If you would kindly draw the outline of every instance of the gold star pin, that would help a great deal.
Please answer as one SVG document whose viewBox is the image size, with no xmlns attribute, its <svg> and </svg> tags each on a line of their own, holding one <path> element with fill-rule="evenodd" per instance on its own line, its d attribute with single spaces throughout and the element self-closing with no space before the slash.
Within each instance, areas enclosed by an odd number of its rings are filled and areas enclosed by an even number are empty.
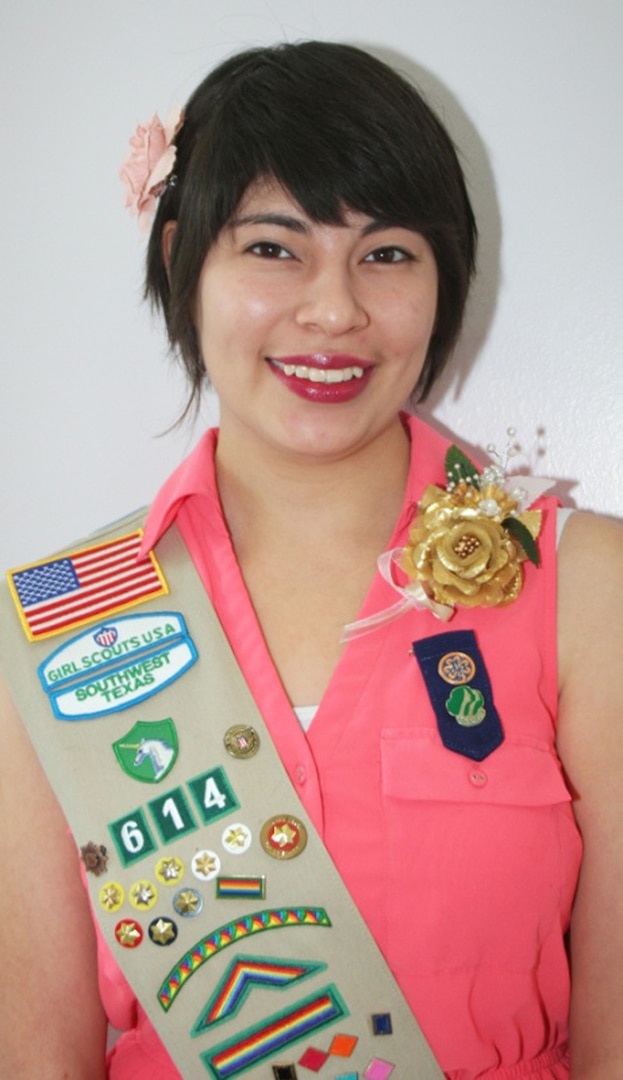
<svg viewBox="0 0 623 1080">
<path fill-rule="evenodd" d="M 177 938 L 177 929 L 172 920 L 167 919 L 160 917 L 152 922 L 149 927 L 149 934 L 153 942 L 163 946 L 171 944 Z"/>
<path fill-rule="evenodd" d="M 196 915 L 201 911 L 203 904 L 203 900 L 201 896 L 195 889 L 190 888 L 181 890 L 177 893 L 174 899 L 173 905 L 178 914 L 187 917 L 191 917 Z"/>
<path fill-rule="evenodd" d="M 247 851 L 251 843 L 251 831 L 246 825 L 239 823 L 235 823 L 227 828 L 224 832 L 222 838 L 223 845 L 228 852 L 232 854 L 241 854 Z"/>
<path fill-rule="evenodd" d="M 164 857 L 158 861 L 155 872 L 157 878 L 162 884 L 169 885 L 173 884 L 181 879 L 184 873 L 184 866 L 182 860 L 176 857 Z"/>
<path fill-rule="evenodd" d="M 208 881 L 215 877 L 220 870 L 221 863 L 219 857 L 214 852 L 207 850 L 199 851 L 193 858 L 192 863 L 192 868 L 193 874 L 201 880 Z"/>
<path fill-rule="evenodd" d="M 100 905 L 106 910 L 110 912 L 116 912 L 122 906 L 124 899 L 124 891 L 122 886 L 116 882 L 111 882 L 103 886 L 100 891 L 99 898 Z"/>
<path fill-rule="evenodd" d="M 154 885 L 148 881 L 140 881 L 133 885 L 130 891 L 130 901 L 134 907 L 140 910 L 148 910 L 154 906 L 157 900 L 157 891 Z"/>
<path fill-rule="evenodd" d="M 143 933 L 139 925 L 133 920 L 126 920 L 120 922 L 115 929 L 115 935 L 120 945 L 127 948 L 136 948 L 141 942 L 143 937 Z"/>
</svg>

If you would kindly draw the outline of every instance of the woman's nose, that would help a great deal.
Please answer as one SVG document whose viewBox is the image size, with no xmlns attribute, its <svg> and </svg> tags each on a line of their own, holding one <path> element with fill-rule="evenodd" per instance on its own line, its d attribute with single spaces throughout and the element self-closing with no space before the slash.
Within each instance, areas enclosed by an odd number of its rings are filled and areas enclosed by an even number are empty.
<svg viewBox="0 0 623 1080">
<path fill-rule="evenodd" d="M 369 323 L 369 317 L 356 285 L 349 270 L 338 266 L 323 268 L 305 282 L 296 314 L 296 320 L 299 325 L 318 329 L 327 334 L 334 336 L 365 328 Z"/>
</svg>

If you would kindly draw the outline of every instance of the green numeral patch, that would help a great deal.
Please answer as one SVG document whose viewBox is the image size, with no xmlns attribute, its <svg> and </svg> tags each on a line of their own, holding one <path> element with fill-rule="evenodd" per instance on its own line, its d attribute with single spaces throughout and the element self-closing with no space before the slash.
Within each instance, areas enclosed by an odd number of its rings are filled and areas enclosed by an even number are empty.
<svg viewBox="0 0 623 1080">
<path fill-rule="evenodd" d="M 219 766 L 187 782 L 187 783 L 204 824 L 209 824 L 241 806 L 234 793 L 223 768 Z"/>
<path fill-rule="evenodd" d="M 113 839 L 122 864 L 126 867 L 155 851 L 156 845 L 144 814 L 140 808 L 111 823 L 108 827 Z"/>
<path fill-rule="evenodd" d="M 198 825 L 194 817 L 182 788 L 179 787 L 147 803 L 163 843 L 167 843 L 197 829 Z"/>
</svg>

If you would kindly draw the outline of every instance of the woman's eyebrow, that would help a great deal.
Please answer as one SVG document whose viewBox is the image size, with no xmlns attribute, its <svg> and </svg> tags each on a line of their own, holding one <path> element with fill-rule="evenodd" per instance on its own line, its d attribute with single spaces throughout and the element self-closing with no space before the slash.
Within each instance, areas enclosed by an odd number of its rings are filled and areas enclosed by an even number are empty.
<svg viewBox="0 0 623 1080">
<path fill-rule="evenodd" d="M 233 218 L 230 223 L 230 229 L 248 225 L 273 225 L 280 226 L 302 235 L 310 234 L 311 226 L 307 221 L 287 214 L 265 212 Z M 378 232 L 395 227 L 401 227 L 394 221 L 387 219 L 375 219 L 367 222 L 360 230 L 360 236 L 366 237 Z"/>
<path fill-rule="evenodd" d="M 371 219 L 361 230 L 361 236 L 366 237 L 375 233 L 378 232 L 393 228 L 408 228 L 408 226 L 403 226 L 395 221 L 387 219 Z"/>
<path fill-rule="evenodd" d="M 230 223 L 231 228 L 235 228 L 247 225 L 264 224 L 281 226 L 299 234 L 305 234 L 309 232 L 309 227 L 303 220 L 287 215 L 272 213 L 258 213 L 235 218 Z"/>
</svg>

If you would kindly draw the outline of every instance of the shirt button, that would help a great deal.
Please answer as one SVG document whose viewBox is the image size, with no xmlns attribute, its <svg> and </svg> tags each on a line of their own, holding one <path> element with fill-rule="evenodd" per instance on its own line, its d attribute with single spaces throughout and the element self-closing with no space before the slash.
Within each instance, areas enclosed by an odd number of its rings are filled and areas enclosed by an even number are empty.
<svg viewBox="0 0 623 1080">
<path fill-rule="evenodd" d="M 478 787 L 483 787 L 487 782 L 488 778 L 485 772 L 480 770 L 474 770 L 469 773 L 469 779 L 473 786 Z"/>
<path fill-rule="evenodd" d="M 303 765 L 299 764 L 296 768 L 295 773 L 297 783 L 302 784 L 306 781 L 306 771 Z"/>
</svg>

